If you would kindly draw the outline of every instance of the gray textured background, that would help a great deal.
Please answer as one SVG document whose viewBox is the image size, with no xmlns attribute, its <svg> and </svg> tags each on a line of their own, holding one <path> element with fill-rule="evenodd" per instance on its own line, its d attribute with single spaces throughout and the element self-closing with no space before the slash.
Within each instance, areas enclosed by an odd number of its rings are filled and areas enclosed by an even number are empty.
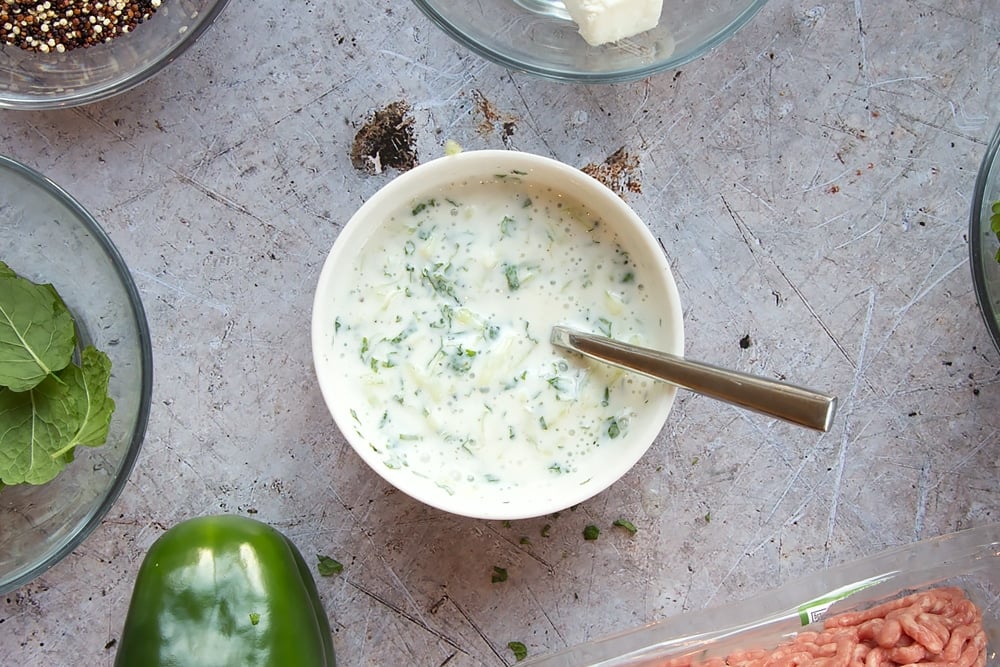
<svg viewBox="0 0 1000 667">
<path fill-rule="evenodd" d="M 571 86 L 511 73 L 461 49 L 407 3 L 233 3 L 195 48 L 149 83 L 109 101 L 67 111 L 0 114 L 0 150 L 49 175 L 100 218 L 134 273 L 153 331 L 156 383 L 147 441 L 127 488 L 103 524 L 75 553 L 34 582 L 0 600 L 0 663 L 19 666 L 110 665 L 139 561 L 165 526 L 208 512 L 251 513 L 285 531 L 307 556 L 329 554 L 346 564 L 342 575 L 319 581 L 342 665 L 505 665 L 515 661 L 506 642 L 523 641 L 532 656 L 689 610 L 745 598 L 793 577 L 900 544 L 999 519 L 1000 360 L 976 308 L 967 256 L 968 214 L 976 171 L 1000 114 L 1000 6 L 996 0 L 773 1 L 733 40 L 677 72 L 626 85 Z M 419 159 L 441 155 L 446 138 L 470 148 L 514 148 L 552 156 L 577 167 L 600 162 L 623 146 L 636 159 L 641 192 L 624 195 L 663 243 L 682 294 L 689 356 L 838 393 L 842 405 L 834 430 L 822 436 L 682 392 L 660 438 L 639 465 L 605 493 L 559 516 L 506 524 L 450 517 L 393 492 L 348 447 L 326 411 L 312 373 L 309 327 L 312 290 L 326 253 L 351 211 L 395 174 L 367 175 L 351 166 L 350 143 L 371 112 L 399 99 L 410 104 Z M 591 522 L 603 528 L 598 541 L 583 541 L 581 530 Z M 634 537 L 610 525 L 621 516 L 639 527 Z M 508 582 L 490 583 L 493 565 L 508 569 Z"/>
</svg>

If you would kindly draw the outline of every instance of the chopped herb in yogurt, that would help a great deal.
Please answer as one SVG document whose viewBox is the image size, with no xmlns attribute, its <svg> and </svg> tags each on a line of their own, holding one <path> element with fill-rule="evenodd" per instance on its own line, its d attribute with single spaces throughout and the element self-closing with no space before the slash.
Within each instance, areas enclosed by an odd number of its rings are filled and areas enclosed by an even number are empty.
<svg viewBox="0 0 1000 667">
<path fill-rule="evenodd" d="M 648 301 L 643 272 L 615 236 L 588 211 L 558 195 L 524 184 L 515 172 L 490 183 L 468 182 L 404 206 L 374 233 L 351 267 L 352 277 L 334 311 L 333 354 L 340 366 L 357 379 L 358 394 L 346 397 L 357 430 L 390 470 L 405 471 L 450 495 L 489 487 L 491 494 L 523 495 L 525 489 L 558 489 L 560 485 L 584 485 L 616 456 L 615 446 L 627 435 L 636 410 L 669 390 L 662 384 L 558 351 L 548 343 L 550 327 L 562 322 L 639 344 L 660 327 L 659 305 Z"/>
</svg>

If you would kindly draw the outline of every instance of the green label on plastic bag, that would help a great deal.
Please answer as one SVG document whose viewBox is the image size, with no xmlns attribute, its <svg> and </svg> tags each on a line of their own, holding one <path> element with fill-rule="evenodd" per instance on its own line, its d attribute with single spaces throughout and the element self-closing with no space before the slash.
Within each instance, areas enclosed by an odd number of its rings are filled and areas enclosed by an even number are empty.
<svg viewBox="0 0 1000 667">
<path fill-rule="evenodd" d="M 892 573 L 881 575 L 859 582 L 840 587 L 821 597 L 812 600 L 798 607 L 798 611 L 801 624 L 805 626 L 818 621 L 824 617 L 831 606 L 838 601 L 844 599 L 861 591 L 876 585 L 890 578 Z"/>
</svg>

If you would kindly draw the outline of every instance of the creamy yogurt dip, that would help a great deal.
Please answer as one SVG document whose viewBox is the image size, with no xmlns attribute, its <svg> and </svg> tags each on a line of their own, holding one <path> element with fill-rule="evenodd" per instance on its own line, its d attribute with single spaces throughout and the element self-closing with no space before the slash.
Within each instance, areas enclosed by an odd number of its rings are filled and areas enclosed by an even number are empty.
<svg viewBox="0 0 1000 667">
<path fill-rule="evenodd" d="M 440 493 L 484 497 L 558 493 L 561 487 L 586 485 L 605 466 L 615 467 L 616 445 L 628 435 L 638 411 L 651 402 L 659 406 L 670 389 L 666 385 L 555 349 L 549 342 L 551 326 L 560 323 L 642 345 L 663 336 L 662 305 L 651 302 L 644 265 L 637 264 L 612 232 L 586 208 L 563 195 L 526 182 L 515 172 L 484 182 L 472 179 L 439 189 L 434 195 L 408 204 L 379 225 L 341 276 L 343 286 L 327 316 L 334 318 L 329 362 L 357 391 L 337 398 L 348 403 L 351 424 L 339 424 L 364 440 L 391 474 L 414 475 Z"/>
</svg>

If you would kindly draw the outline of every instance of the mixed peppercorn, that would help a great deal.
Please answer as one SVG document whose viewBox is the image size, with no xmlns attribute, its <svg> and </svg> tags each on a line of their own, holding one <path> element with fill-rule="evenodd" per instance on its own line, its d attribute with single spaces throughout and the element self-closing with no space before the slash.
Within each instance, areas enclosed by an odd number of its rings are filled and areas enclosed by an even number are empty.
<svg viewBox="0 0 1000 667">
<path fill-rule="evenodd" d="M 0 0 L 0 26 L 2 30 L 3 44 L 43 53 L 68 51 L 75 48 L 84 48 L 109 41 L 119 35 L 129 32 L 152 15 L 161 4 L 162 0 L 109 0 L 99 1 L 77 0 Z"/>
</svg>

